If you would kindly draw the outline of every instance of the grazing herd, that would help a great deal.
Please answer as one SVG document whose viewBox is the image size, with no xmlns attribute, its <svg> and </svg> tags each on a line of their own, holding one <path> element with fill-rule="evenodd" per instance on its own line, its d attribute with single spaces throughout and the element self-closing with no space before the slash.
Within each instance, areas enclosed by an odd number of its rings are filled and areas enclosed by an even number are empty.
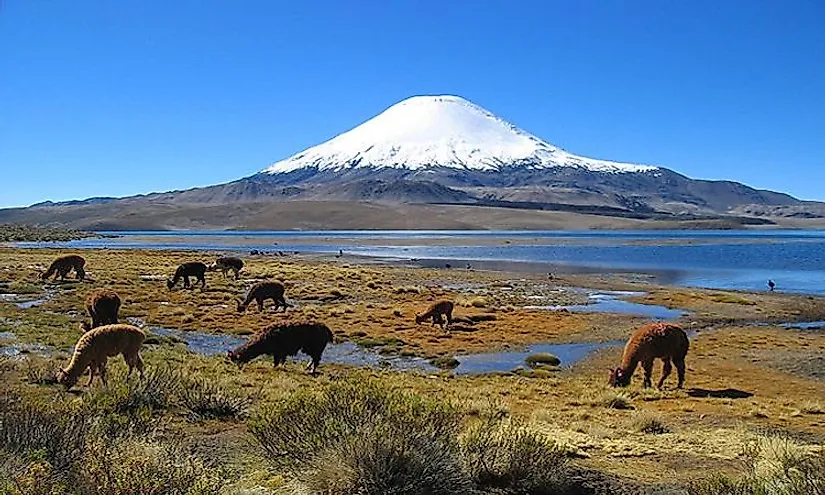
<svg viewBox="0 0 825 495">
<path fill-rule="evenodd" d="M 117 323 L 121 300 L 116 292 L 106 289 L 90 292 L 85 302 L 92 324 L 83 321 L 80 325 L 83 334 L 76 343 L 74 353 L 68 365 L 56 373 L 57 381 L 68 389 L 75 385 L 80 377 L 88 370 L 90 386 L 96 373 L 106 385 L 106 367 L 108 358 L 122 354 L 131 374 L 136 367 L 141 378 L 144 374 L 144 365 L 139 352 L 147 335 L 137 326 Z M 624 349 L 621 365 L 610 371 L 609 382 L 611 386 L 627 386 L 637 366 L 641 363 L 644 373 L 644 387 L 651 387 L 654 359 L 663 360 L 663 373 L 657 385 L 660 389 L 674 366 L 677 370 L 678 380 L 677 388 L 682 388 L 685 376 L 685 360 L 689 347 L 688 336 L 679 326 L 669 323 L 651 323 L 641 327 L 631 336 Z M 227 358 L 239 367 L 261 355 L 272 356 L 275 367 L 302 351 L 310 357 L 307 370 L 315 374 L 326 346 L 334 340 L 333 333 L 327 325 L 316 321 L 287 320 L 266 326 L 238 348 L 227 352 Z M 172 279 L 166 281 L 168 289 L 172 290 L 182 278 L 184 288 L 192 288 L 189 277 L 194 277 L 202 288 L 206 287 L 205 272 L 210 271 L 222 271 L 225 278 L 230 270 L 237 281 L 244 265 L 241 259 L 233 257 L 221 257 L 209 265 L 199 262 L 187 262 L 178 266 Z M 264 312 L 264 300 L 273 299 L 276 311 L 293 307 L 284 298 L 285 288 L 280 282 L 266 281 L 252 285 L 243 301 L 238 302 L 237 311 L 244 312 L 254 299 L 260 312 Z M 43 281 L 52 276 L 63 279 L 74 269 L 78 280 L 85 280 L 85 259 L 76 254 L 58 257 L 40 277 Z M 448 300 L 439 300 L 430 305 L 426 311 L 415 316 L 416 325 L 431 319 L 432 326 L 438 325 L 444 330 L 452 324 L 454 303 Z"/>
</svg>

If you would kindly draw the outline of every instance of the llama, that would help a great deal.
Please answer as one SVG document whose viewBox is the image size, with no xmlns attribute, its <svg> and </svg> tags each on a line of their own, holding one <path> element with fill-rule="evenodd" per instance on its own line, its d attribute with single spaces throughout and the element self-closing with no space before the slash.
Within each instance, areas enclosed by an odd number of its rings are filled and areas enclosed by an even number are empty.
<svg viewBox="0 0 825 495">
<path fill-rule="evenodd" d="M 180 265 L 175 272 L 173 279 L 167 281 L 167 286 L 170 291 L 178 282 L 182 277 L 184 282 L 184 288 L 188 288 L 192 287 L 189 280 L 190 276 L 196 277 L 197 280 L 201 282 L 203 290 L 206 286 L 205 277 L 205 273 L 207 270 L 207 266 L 201 262 L 187 262 Z"/>
<path fill-rule="evenodd" d="M 245 312 L 252 300 L 256 301 L 260 312 L 263 312 L 264 306 L 265 299 L 272 299 L 275 304 L 275 312 L 278 312 L 279 307 L 283 307 L 285 313 L 288 307 L 293 306 L 285 301 L 284 294 L 285 289 L 282 283 L 275 281 L 268 282 L 260 282 L 254 285 L 250 288 L 246 297 L 242 302 L 239 302 L 237 308 L 238 312 Z"/>
<path fill-rule="evenodd" d="M 447 324 L 448 328 L 452 323 L 452 314 L 454 307 L 454 302 L 447 300 L 440 300 L 430 305 L 426 312 L 416 315 L 415 320 L 416 324 L 419 324 L 425 321 L 429 318 L 432 318 L 432 326 L 437 324 L 441 326 L 442 330 L 444 329 L 444 322 L 441 315 L 446 315 Z"/>
<path fill-rule="evenodd" d="M 121 304 L 121 300 L 119 296 L 116 292 L 106 289 L 101 289 L 89 293 L 86 298 L 86 308 L 92 320 L 91 325 L 85 322 L 81 322 L 81 330 L 87 331 L 100 326 L 114 324 L 118 323 L 118 315 Z"/>
<path fill-rule="evenodd" d="M 650 387 L 654 360 L 658 358 L 664 362 L 662 376 L 658 383 L 660 389 L 672 370 L 671 361 L 677 370 L 678 378 L 677 388 L 682 388 L 685 374 L 685 360 L 689 347 L 688 337 L 682 328 L 674 324 L 668 323 L 649 323 L 639 328 L 628 341 L 624 349 L 621 366 L 610 371 L 609 382 L 611 386 L 626 386 L 630 384 L 631 377 L 640 361 L 644 371 L 644 388 Z"/>
<path fill-rule="evenodd" d="M 129 368 L 128 376 L 132 374 L 133 368 L 137 368 L 140 377 L 144 378 L 144 365 L 139 353 L 140 348 L 146 337 L 145 333 L 140 329 L 134 326 L 125 324 L 115 324 L 97 327 L 83 334 L 76 343 L 74 353 L 68 366 L 57 371 L 56 375 L 57 381 L 68 389 L 75 385 L 82 374 L 89 368 L 89 379 L 87 386 L 92 384 L 95 372 L 99 373 L 105 386 L 107 382 L 106 373 L 107 358 L 122 354 Z"/>
<path fill-rule="evenodd" d="M 224 278 L 226 278 L 227 272 L 231 270 L 234 274 L 235 280 L 239 280 L 239 273 L 243 268 L 244 264 L 242 260 L 236 257 L 219 257 L 215 262 L 209 265 L 208 270 L 211 271 L 215 271 L 220 270 L 223 274 Z"/>
<path fill-rule="evenodd" d="M 86 262 L 84 258 L 78 255 L 66 255 L 57 258 L 53 261 L 47 270 L 40 275 L 40 280 L 45 280 L 54 274 L 54 282 L 59 276 L 62 282 L 72 269 L 75 271 L 77 280 L 84 281 L 86 274 L 84 268 Z"/>
<path fill-rule="evenodd" d="M 315 374 L 323 352 L 327 344 L 333 342 L 333 333 L 326 324 L 309 320 L 311 321 L 286 321 L 269 325 L 253 336 L 245 343 L 238 348 L 227 353 L 228 358 L 240 368 L 244 364 L 261 355 L 272 355 L 275 368 L 285 361 L 287 356 L 294 355 L 301 351 L 310 356 L 311 360 L 307 365 L 307 370 Z"/>
</svg>

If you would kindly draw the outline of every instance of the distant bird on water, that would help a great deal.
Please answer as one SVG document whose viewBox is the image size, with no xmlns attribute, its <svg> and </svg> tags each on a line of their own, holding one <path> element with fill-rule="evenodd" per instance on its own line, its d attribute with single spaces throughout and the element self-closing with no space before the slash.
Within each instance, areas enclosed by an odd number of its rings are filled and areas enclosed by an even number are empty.
<svg viewBox="0 0 825 495">
<path fill-rule="evenodd" d="M 775 285 L 774 281 L 769 279 L 767 283 L 768 286 L 770 291 L 774 291 Z"/>
</svg>

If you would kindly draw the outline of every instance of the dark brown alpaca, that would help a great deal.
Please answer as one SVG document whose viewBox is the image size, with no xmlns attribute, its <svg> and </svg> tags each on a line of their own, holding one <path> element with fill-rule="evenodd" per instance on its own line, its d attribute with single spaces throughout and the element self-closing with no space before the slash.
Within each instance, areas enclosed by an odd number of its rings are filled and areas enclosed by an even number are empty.
<svg viewBox="0 0 825 495">
<path fill-rule="evenodd" d="M 243 268 L 244 264 L 242 260 L 236 257 L 220 257 L 208 267 L 209 271 L 214 271 L 221 270 L 225 279 L 226 278 L 227 272 L 231 270 L 234 274 L 235 280 L 239 280 L 239 273 Z"/>
<path fill-rule="evenodd" d="M 432 326 L 439 324 L 443 330 L 444 328 L 444 322 L 442 318 L 442 315 L 446 316 L 447 324 L 448 326 L 452 324 L 452 314 L 454 307 L 454 302 L 447 300 L 442 300 L 434 303 L 429 306 L 426 312 L 416 315 L 415 322 L 419 324 L 427 320 L 428 318 L 432 318 Z"/>
<path fill-rule="evenodd" d="M 121 304 L 121 300 L 119 296 L 116 292 L 106 289 L 101 289 L 89 293 L 86 298 L 86 308 L 92 319 L 91 326 L 86 322 L 81 322 L 81 328 L 85 331 L 101 326 L 118 323 L 118 315 Z"/>
<path fill-rule="evenodd" d="M 251 287 L 244 301 L 238 303 L 237 312 L 244 312 L 252 301 L 256 301 L 260 312 L 263 312 L 265 299 L 272 299 L 275 304 L 275 311 L 277 312 L 279 307 L 283 307 L 285 313 L 287 308 L 293 306 L 285 301 L 284 294 L 285 290 L 283 284 L 275 281 L 270 282 L 261 282 L 256 284 Z"/>
<path fill-rule="evenodd" d="M 41 280 L 45 280 L 54 274 L 54 280 L 56 281 L 59 276 L 61 280 L 65 280 L 66 277 L 71 270 L 75 271 L 77 279 L 83 281 L 85 278 L 85 272 L 84 268 L 85 264 L 85 259 L 78 255 L 67 255 L 56 258 L 51 264 L 47 270 L 40 275 Z"/>
<path fill-rule="evenodd" d="M 284 362 L 287 356 L 294 356 L 300 351 L 310 356 L 311 360 L 306 368 L 315 374 L 323 352 L 327 344 L 333 342 L 333 335 L 328 326 L 321 322 L 311 321 L 287 321 L 269 325 L 253 336 L 245 343 L 236 349 L 227 353 L 229 359 L 240 367 L 244 364 L 261 355 L 272 355 L 275 367 Z"/>
<path fill-rule="evenodd" d="M 650 387 L 654 360 L 658 358 L 664 362 L 663 373 L 658 383 L 660 389 L 672 370 L 671 361 L 677 369 L 678 379 L 677 388 L 682 388 L 685 375 L 685 360 L 689 347 L 688 337 L 681 327 L 668 323 L 649 323 L 639 328 L 631 337 L 625 345 L 621 366 L 610 372 L 609 381 L 611 386 L 626 386 L 630 384 L 631 377 L 640 361 L 644 370 L 644 387 Z"/>
<path fill-rule="evenodd" d="M 170 291 L 178 282 L 182 277 L 184 282 L 184 288 L 190 288 L 191 286 L 189 279 L 190 276 L 195 277 L 202 285 L 202 289 L 206 287 L 205 274 L 207 270 L 207 266 L 201 262 L 187 262 L 179 265 L 172 280 L 167 280 L 167 286 Z"/>
</svg>

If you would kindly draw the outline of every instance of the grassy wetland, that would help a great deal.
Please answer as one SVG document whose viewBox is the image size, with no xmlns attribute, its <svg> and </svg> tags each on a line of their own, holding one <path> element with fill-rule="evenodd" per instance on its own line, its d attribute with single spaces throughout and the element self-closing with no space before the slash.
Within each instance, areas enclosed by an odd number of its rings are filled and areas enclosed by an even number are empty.
<svg viewBox="0 0 825 495">
<path fill-rule="evenodd" d="M 633 277 L 530 274 L 369 264 L 346 258 L 246 256 L 241 281 L 208 272 L 206 289 L 167 289 L 165 281 L 182 261 L 213 261 L 212 253 L 176 251 L 83 250 L 89 282 L 40 282 L 37 274 L 64 250 L 0 248 L 0 371 L 0 494 L 100 493 L 261 494 L 274 493 L 539 493 L 685 493 L 692 494 L 825 493 L 825 330 L 784 328 L 783 322 L 825 320 L 825 297 L 678 288 L 637 282 Z M 239 370 L 221 354 L 203 355 L 191 351 L 177 336 L 193 332 L 240 339 L 282 318 L 316 318 L 330 326 L 338 342 L 351 342 L 378 356 L 419 358 L 448 369 L 467 354 L 516 350 L 532 344 L 624 341 L 646 318 L 641 315 L 570 311 L 563 308 L 587 303 L 589 291 L 630 291 L 627 300 L 686 311 L 678 321 L 692 335 L 685 389 L 676 391 L 673 375 L 662 390 L 642 389 L 639 369 L 628 389 L 607 387 L 607 370 L 620 362 L 622 347 L 608 347 L 571 365 L 537 354 L 518 370 L 480 375 L 455 375 L 449 369 L 405 372 L 389 367 L 336 364 L 322 358 L 319 376 L 309 376 L 297 360 L 275 369 L 271 359 L 260 358 Z M 67 362 L 86 315 L 82 301 L 90 290 L 103 287 L 117 291 L 122 299 L 121 319 L 140 323 L 149 336 L 141 353 L 147 365 L 147 379 L 126 378 L 122 357 L 109 359 L 109 385 L 80 383 L 69 393 L 54 383 L 54 370 Z M 274 314 L 270 300 L 261 314 L 254 303 L 242 314 L 235 307 L 250 285 L 259 280 L 280 280 L 294 309 Z M 456 301 L 455 322 L 449 333 L 427 323 L 415 325 L 415 315 L 439 298 Z M 156 327 L 182 331 L 173 335 L 151 331 Z M 656 362 L 654 384 L 662 370 Z"/>
</svg>

